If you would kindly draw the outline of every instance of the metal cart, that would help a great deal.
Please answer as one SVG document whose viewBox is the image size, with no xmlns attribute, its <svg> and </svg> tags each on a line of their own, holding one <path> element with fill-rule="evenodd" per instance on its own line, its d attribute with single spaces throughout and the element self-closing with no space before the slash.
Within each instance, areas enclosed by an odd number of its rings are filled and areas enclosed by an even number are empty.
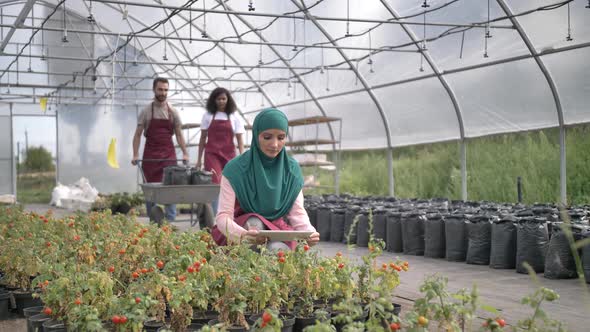
<svg viewBox="0 0 590 332">
<path fill-rule="evenodd" d="M 182 160 L 143 159 L 137 161 L 144 183 L 140 184 L 144 194 L 145 200 L 159 204 L 191 204 L 190 221 L 192 227 L 199 221 L 198 215 L 201 215 L 201 220 L 208 212 L 212 217 L 212 212 L 209 203 L 213 202 L 219 195 L 220 187 L 218 184 L 197 185 L 164 185 L 160 182 L 154 183 L 146 183 L 145 177 L 141 165 L 143 162 L 184 161 Z M 164 217 L 164 212 L 160 206 L 155 205 L 149 212 L 151 217 L 156 223 L 160 224 Z M 197 218 L 193 218 L 194 204 L 200 204 L 201 213 L 197 213 Z M 205 219 L 209 219 L 207 223 L 200 222 L 201 227 L 206 226 L 211 228 L 213 225 L 213 217 Z"/>
</svg>

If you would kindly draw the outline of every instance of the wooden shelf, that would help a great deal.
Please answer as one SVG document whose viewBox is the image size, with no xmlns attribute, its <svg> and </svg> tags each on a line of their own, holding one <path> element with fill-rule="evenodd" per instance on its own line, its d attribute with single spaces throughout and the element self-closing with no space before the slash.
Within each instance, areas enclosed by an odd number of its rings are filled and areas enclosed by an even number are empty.
<svg viewBox="0 0 590 332">
<path fill-rule="evenodd" d="M 340 120 L 340 118 L 321 116 L 312 116 L 314 117 L 309 117 L 291 120 L 288 122 L 289 126 L 298 126 L 314 124 L 331 122 Z"/>
<path fill-rule="evenodd" d="M 200 128 L 200 124 L 198 123 L 186 123 L 181 126 L 182 129 L 189 129 L 196 128 Z"/>
</svg>

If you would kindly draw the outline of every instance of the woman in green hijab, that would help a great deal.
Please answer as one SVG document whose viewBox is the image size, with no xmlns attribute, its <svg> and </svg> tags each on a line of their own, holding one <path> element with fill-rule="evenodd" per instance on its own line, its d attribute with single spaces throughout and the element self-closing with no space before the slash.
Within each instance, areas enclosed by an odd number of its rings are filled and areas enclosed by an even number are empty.
<svg viewBox="0 0 590 332">
<path fill-rule="evenodd" d="M 231 160 L 224 168 L 220 185 L 219 208 L 216 218 L 216 225 L 212 231 L 213 237 L 218 244 L 237 243 L 244 241 L 262 243 L 267 241 L 258 235 L 258 230 L 292 230 L 313 232 L 307 241 L 311 245 L 319 243 L 319 234 L 310 223 L 309 218 L 303 206 L 303 178 L 298 163 L 288 155 L 284 147 L 288 130 L 288 120 L 282 112 L 276 109 L 266 109 L 257 115 L 253 123 L 251 148 L 241 155 Z M 271 242 L 269 246 L 274 249 L 288 246 L 293 250 L 295 242 L 275 243 Z M 288 219 L 289 223 L 285 222 L 284 217 Z"/>
</svg>

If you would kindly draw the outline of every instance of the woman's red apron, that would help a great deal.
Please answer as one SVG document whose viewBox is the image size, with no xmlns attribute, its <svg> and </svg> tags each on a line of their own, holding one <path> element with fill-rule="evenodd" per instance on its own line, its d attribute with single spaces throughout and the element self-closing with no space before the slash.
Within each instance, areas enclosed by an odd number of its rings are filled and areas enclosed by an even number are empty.
<svg viewBox="0 0 590 332">
<path fill-rule="evenodd" d="M 146 141 L 143 153 L 143 159 L 167 159 L 172 161 L 157 162 L 143 161 L 142 166 L 146 182 L 162 182 L 164 168 L 171 165 L 176 165 L 176 152 L 173 145 L 172 136 L 174 133 L 174 126 L 173 115 L 167 103 L 166 105 L 169 119 L 155 119 L 153 116 L 153 101 L 151 107 L 151 119 L 148 127 L 146 131 Z"/>
<path fill-rule="evenodd" d="M 233 139 L 233 130 L 228 116 L 228 120 L 215 120 L 215 113 L 211 122 L 208 128 L 207 139 L 205 147 L 205 162 L 204 164 L 205 170 L 215 170 L 212 179 L 213 183 L 220 183 L 222 172 L 223 169 L 228 162 L 236 156 L 236 150 Z"/>
<path fill-rule="evenodd" d="M 244 227 L 245 224 L 248 219 L 253 216 L 258 217 L 269 230 L 292 230 L 294 229 L 281 218 L 273 221 L 270 221 L 260 215 L 256 213 L 246 213 L 241 209 L 237 200 L 236 201 L 236 205 L 234 211 L 234 220 L 240 227 Z M 217 244 L 222 246 L 227 245 L 227 239 L 226 237 L 215 224 L 211 232 L 213 238 Z M 283 242 L 293 250 L 294 250 L 296 246 L 296 241 L 287 241 Z"/>
</svg>

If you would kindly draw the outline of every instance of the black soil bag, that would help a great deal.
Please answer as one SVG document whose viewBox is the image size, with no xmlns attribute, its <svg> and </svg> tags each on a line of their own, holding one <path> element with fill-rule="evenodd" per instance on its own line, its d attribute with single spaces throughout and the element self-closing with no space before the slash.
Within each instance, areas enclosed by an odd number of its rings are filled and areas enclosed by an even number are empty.
<svg viewBox="0 0 590 332">
<path fill-rule="evenodd" d="M 467 224 L 465 216 L 462 214 L 454 214 L 445 219 L 446 260 L 451 261 L 456 261 L 458 262 L 465 261 L 467 252 Z"/>
<path fill-rule="evenodd" d="M 375 239 L 380 239 L 385 241 L 386 239 L 386 210 L 374 210 L 373 213 L 373 235 Z"/>
<path fill-rule="evenodd" d="M 330 235 L 330 242 L 341 242 L 343 238 L 344 234 L 344 224 L 345 220 L 344 219 L 346 210 L 338 208 L 333 210 L 331 215 L 330 228 L 331 226 Z"/>
<path fill-rule="evenodd" d="M 390 212 L 385 216 L 387 216 L 386 227 L 386 250 L 390 252 L 397 252 L 395 253 L 403 252 L 403 241 L 401 221 L 401 212 Z"/>
<path fill-rule="evenodd" d="M 330 241 L 330 223 L 331 219 L 332 207 L 330 206 L 319 206 L 317 212 L 317 217 L 316 221 L 317 225 L 316 230 L 319 232 L 321 241 Z"/>
<path fill-rule="evenodd" d="M 517 249 L 516 272 L 525 274 L 529 272 L 523 265 L 523 263 L 527 262 L 537 274 L 544 271 L 545 261 L 549 238 L 546 220 L 542 218 L 524 217 L 517 224 Z"/>
<path fill-rule="evenodd" d="M 584 273 L 585 279 L 587 283 L 590 283 L 590 243 L 582 248 L 582 262 Z M 582 234 L 582 238 L 585 239 L 589 239 L 590 237 L 590 231 L 587 231 Z"/>
<path fill-rule="evenodd" d="M 444 258 L 446 249 L 445 248 L 445 225 L 443 217 L 441 214 L 428 214 L 425 223 L 425 247 L 424 256 L 434 258 Z"/>
<path fill-rule="evenodd" d="M 466 264 L 484 265 L 488 265 L 490 260 L 491 242 L 491 232 L 492 226 L 491 221 L 491 217 L 486 215 L 477 215 L 470 218 L 468 225 L 468 244 L 466 260 Z"/>
<path fill-rule="evenodd" d="M 582 233 L 584 229 L 577 225 L 573 225 L 564 223 L 554 223 L 552 226 L 552 235 L 549 243 L 545 260 L 545 264 L 544 277 L 551 279 L 562 279 L 577 278 L 577 273 L 575 263 L 571 248 L 565 233 L 563 232 L 562 227 L 568 227 L 572 232 L 575 241 L 579 241 L 582 237 Z"/>
<path fill-rule="evenodd" d="M 420 256 L 424 255 L 424 222 L 425 216 L 418 212 L 411 212 L 402 214 L 402 223 L 403 245 L 403 250 L 404 254 Z"/>
<path fill-rule="evenodd" d="M 516 225 L 517 219 L 514 215 L 506 215 L 495 221 L 492 225 L 491 246 L 490 263 L 490 267 L 496 269 L 514 269 L 516 265 L 517 235 Z"/>
<path fill-rule="evenodd" d="M 317 206 L 313 205 L 310 205 L 305 208 L 310 220 L 311 225 L 315 228 L 317 227 L 317 210 L 318 210 Z"/>
<path fill-rule="evenodd" d="M 368 211 L 360 211 L 360 213 L 358 216 L 357 230 L 356 232 L 357 234 L 356 243 L 358 247 L 368 247 L 369 237 L 368 229 L 369 225 L 368 218 Z"/>
</svg>

